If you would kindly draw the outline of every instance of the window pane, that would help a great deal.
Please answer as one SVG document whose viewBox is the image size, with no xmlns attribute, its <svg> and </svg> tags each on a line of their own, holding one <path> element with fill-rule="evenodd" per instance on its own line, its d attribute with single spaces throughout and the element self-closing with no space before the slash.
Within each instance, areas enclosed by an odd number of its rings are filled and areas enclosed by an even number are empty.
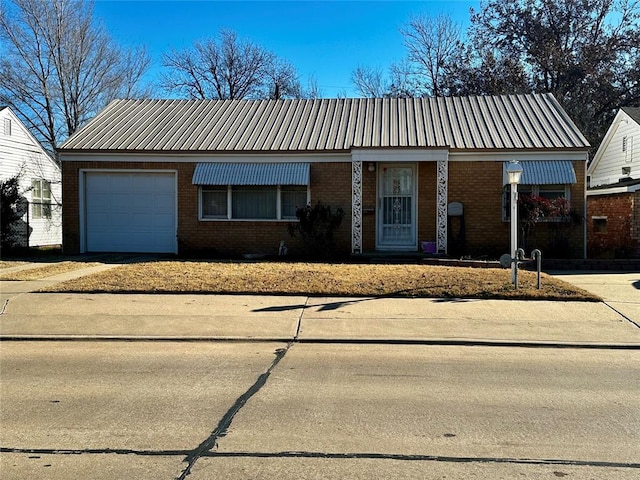
<svg viewBox="0 0 640 480">
<path fill-rule="evenodd" d="M 35 219 L 41 219 L 42 217 L 42 205 L 40 201 L 38 200 L 39 201 L 34 201 L 32 204 L 32 218 Z"/>
<path fill-rule="evenodd" d="M 232 217 L 240 219 L 276 219 L 276 210 L 277 188 L 274 186 L 242 186 L 232 188 Z"/>
<path fill-rule="evenodd" d="M 42 197 L 44 201 L 49 202 L 50 202 L 51 198 L 51 185 L 49 181 L 43 180 L 42 181 Z"/>
<path fill-rule="evenodd" d="M 33 180 L 32 183 L 32 200 L 35 201 L 40 201 L 42 198 L 41 181 L 39 180 Z"/>
<path fill-rule="evenodd" d="M 281 186 L 281 212 L 282 218 L 296 218 L 296 209 L 304 207 L 307 203 L 307 186 Z"/>
<path fill-rule="evenodd" d="M 212 189 L 202 189 L 202 214 L 203 218 L 227 218 L 227 191 L 226 186 L 222 188 Z"/>
<path fill-rule="evenodd" d="M 552 200 L 561 197 L 565 197 L 565 186 L 558 184 L 552 184 L 548 185 L 539 185 L 539 196 Z"/>
</svg>

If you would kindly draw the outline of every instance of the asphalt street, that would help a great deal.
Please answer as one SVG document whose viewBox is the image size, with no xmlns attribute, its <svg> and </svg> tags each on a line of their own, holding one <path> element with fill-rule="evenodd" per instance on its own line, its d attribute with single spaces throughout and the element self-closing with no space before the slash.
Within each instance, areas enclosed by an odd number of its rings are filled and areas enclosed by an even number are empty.
<svg viewBox="0 0 640 480">
<path fill-rule="evenodd" d="M 39 286 L 66 279 L 69 274 L 36 282 L 2 282 L 3 305 L 0 320 L 0 477 L 11 479 L 273 479 L 382 478 L 575 479 L 634 480 L 640 477 L 640 334 L 636 314 L 640 305 L 639 274 L 566 275 L 562 278 L 603 296 L 604 303 L 414 299 L 328 298 L 203 295 L 102 295 L 29 293 Z"/>
</svg>

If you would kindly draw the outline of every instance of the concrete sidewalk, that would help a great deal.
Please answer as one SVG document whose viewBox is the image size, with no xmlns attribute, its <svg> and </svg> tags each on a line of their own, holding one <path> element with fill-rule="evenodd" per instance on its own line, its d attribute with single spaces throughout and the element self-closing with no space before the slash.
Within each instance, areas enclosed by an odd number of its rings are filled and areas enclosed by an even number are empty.
<svg viewBox="0 0 640 480">
<path fill-rule="evenodd" d="M 604 303 L 501 300 L 306 297 L 302 296 L 227 295 L 165 295 L 28 293 L 37 288 L 115 266 L 105 265 L 70 272 L 41 281 L 17 282 L 1 282 L 3 312 L 0 316 L 0 339 L 40 338 L 63 339 L 123 339 L 242 340 L 380 342 L 539 344 L 640 348 L 640 328 L 616 308 Z M 630 305 L 628 313 L 634 314 L 633 289 L 618 304 Z M 632 284 L 622 288 L 636 289 Z M 612 282 L 600 277 L 605 284 Z"/>
<path fill-rule="evenodd" d="M 559 271 L 550 273 L 555 277 L 596 294 L 602 298 L 606 304 L 636 324 L 640 326 L 640 272 L 624 272 L 596 271 L 592 272 L 576 271 Z"/>
</svg>

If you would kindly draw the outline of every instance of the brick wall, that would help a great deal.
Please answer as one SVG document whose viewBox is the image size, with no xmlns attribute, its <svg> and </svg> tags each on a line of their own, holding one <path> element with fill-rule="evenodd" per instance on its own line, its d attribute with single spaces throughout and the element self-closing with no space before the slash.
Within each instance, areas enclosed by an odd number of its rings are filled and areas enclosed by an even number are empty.
<svg viewBox="0 0 640 480">
<path fill-rule="evenodd" d="M 178 171 L 178 220 L 177 227 L 178 243 L 180 252 L 195 251 L 221 255 L 228 255 L 244 253 L 257 253 L 276 254 L 281 240 L 285 241 L 293 254 L 301 250 L 301 242 L 288 234 L 287 226 L 290 222 L 282 221 L 200 221 L 198 217 L 198 186 L 191 184 L 195 163 L 189 163 L 96 162 L 63 162 L 63 201 L 65 205 L 63 219 L 63 247 L 66 253 L 79 253 L 80 249 L 79 174 L 79 169 L 140 169 L 173 170 Z M 311 165 L 310 176 L 312 205 L 319 201 L 335 210 L 342 207 L 346 215 L 336 235 L 336 244 L 339 251 L 348 254 L 351 247 L 351 163 L 324 163 Z"/>
<path fill-rule="evenodd" d="M 417 211 L 418 233 L 418 241 L 437 242 L 437 237 L 436 227 L 437 221 L 437 209 L 436 205 L 437 199 L 437 171 L 435 162 L 421 162 L 418 166 L 418 200 Z"/>
<path fill-rule="evenodd" d="M 640 214 L 640 192 L 592 196 L 588 197 L 588 258 L 640 258 L 640 234 L 639 230 Z M 598 228 L 593 217 L 606 217 L 606 221 L 602 221 L 602 227 Z"/>
<path fill-rule="evenodd" d="M 510 222 L 502 222 L 502 200 L 503 184 L 502 162 L 482 161 L 449 162 L 448 202 L 462 202 L 464 209 L 465 233 L 466 245 L 465 250 L 467 255 L 495 257 L 510 251 Z M 577 183 L 571 186 L 571 209 L 577 213 L 577 223 L 538 223 L 534 228 L 528 249 L 539 248 L 548 259 L 554 256 L 577 258 L 582 258 L 584 250 L 583 220 L 584 204 L 584 174 L 585 162 L 573 162 Z M 567 247 L 566 251 L 557 246 L 559 236 Z M 520 228 L 518 233 L 520 245 L 522 240 Z M 458 232 L 456 224 L 455 228 L 454 235 Z"/>
<path fill-rule="evenodd" d="M 503 171 L 502 162 L 484 161 L 468 161 L 464 162 L 450 162 L 448 173 L 449 180 L 448 191 L 448 203 L 455 202 L 462 202 L 464 210 L 465 234 L 465 253 L 473 256 L 486 255 L 493 257 L 509 251 L 509 223 L 502 223 L 502 181 Z"/>
<path fill-rule="evenodd" d="M 66 253 L 78 253 L 80 249 L 78 190 L 78 173 L 80 169 L 141 169 L 174 170 L 178 172 L 178 237 L 180 250 L 203 250 L 224 255 L 234 253 L 276 253 L 280 240 L 285 240 L 293 254 L 301 245 L 297 240 L 290 237 L 287 231 L 288 222 L 268 221 L 198 221 L 198 187 L 191 183 L 195 163 L 95 162 L 63 162 L 63 169 L 63 247 Z M 509 222 L 502 222 L 502 163 L 489 161 L 450 162 L 449 167 L 448 202 L 461 202 L 464 206 L 466 238 L 465 255 L 485 255 L 495 257 L 509 250 Z M 336 234 L 337 251 L 345 255 L 351 252 L 351 163 L 316 163 L 311 165 L 310 176 L 312 205 L 319 201 L 335 209 L 342 208 L 345 213 L 343 222 Z M 435 162 L 423 162 L 418 165 L 418 241 L 436 241 L 436 207 L 437 185 Z M 365 251 L 375 251 L 377 188 L 377 170 L 369 173 L 366 162 L 363 167 L 363 247 Z M 572 208 L 582 213 L 583 195 L 584 162 L 575 162 L 574 166 L 579 183 L 572 187 Z M 572 257 L 582 258 L 583 231 L 580 225 L 568 233 Z M 544 255 L 549 236 L 547 225 L 537 225 L 535 246 L 542 249 Z M 453 223 L 454 233 L 458 234 L 459 224 Z"/>
</svg>

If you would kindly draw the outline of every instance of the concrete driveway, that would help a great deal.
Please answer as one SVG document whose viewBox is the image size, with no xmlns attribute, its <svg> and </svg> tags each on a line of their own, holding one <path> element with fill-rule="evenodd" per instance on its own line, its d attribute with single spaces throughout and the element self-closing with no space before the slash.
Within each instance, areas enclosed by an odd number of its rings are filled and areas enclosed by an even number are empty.
<svg viewBox="0 0 640 480">
<path fill-rule="evenodd" d="M 577 271 L 557 271 L 549 273 L 562 280 L 589 291 L 603 298 L 605 303 L 611 308 L 636 324 L 640 325 L 640 272 L 622 272 L 618 273 L 595 271 L 591 272 Z"/>
</svg>

